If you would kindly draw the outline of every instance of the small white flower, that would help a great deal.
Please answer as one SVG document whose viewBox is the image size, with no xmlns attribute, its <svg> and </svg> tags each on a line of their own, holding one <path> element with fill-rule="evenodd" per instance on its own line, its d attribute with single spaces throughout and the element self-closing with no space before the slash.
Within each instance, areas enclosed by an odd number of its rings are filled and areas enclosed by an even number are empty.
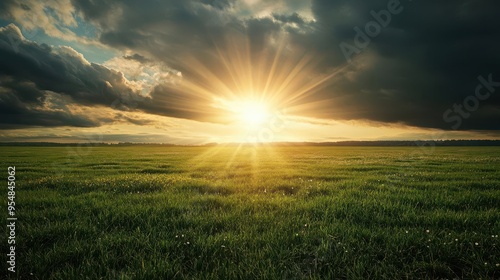
<svg viewBox="0 0 500 280">
<path fill-rule="evenodd" d="M 458 242 L 458 239 L 455 239 L 456 242 Z"/>
<path fill-rule="evenodd" d="M 431 232 L 429 231 L 431 230 L 426 230 L 427 233 Z"/>
<path fill-rule="evenodd" d="M 477 246 L 480 244 L 477 242 L 474 244 Z"/>
<path fill-rule="evenodd" d="M 405 230 L 406 234 L 410 233 L 407 231 L 406 231 Z"/>
<path fill-rule="evenodd" d="M 191 242 L 186 242 L 187 245 L 191 244 L 189 243 Z"/>
</svg>

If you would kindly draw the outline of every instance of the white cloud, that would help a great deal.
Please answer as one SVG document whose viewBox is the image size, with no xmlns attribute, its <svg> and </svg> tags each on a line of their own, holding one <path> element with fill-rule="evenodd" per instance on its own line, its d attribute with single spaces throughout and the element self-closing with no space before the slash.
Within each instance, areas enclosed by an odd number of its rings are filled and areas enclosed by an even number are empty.
<svg viewBox="0 0 500 280">
<path fill-rule="evenodd" d="M 314 18 L 311 8 L 311 0 L 280 0 L 276 1 L 270 0 L 241 0 L 237 1 L 233 8 L 235 13 L 242 16 L 247 17 L 266 17 L 272 15 L 273 13 L 284 14 L 288 14 L 297 13 L 302 17 L 307 20 L 313 20 Z"/>
<path fill-rule="evenodd" d="M 98 41 L 75 33 L 72 29 L 78 27 L 78 22 L 77 20 L 78 14 L 70 0 L 49 0 L 43 1 L 27 0 L 25 1 L 10 1 L 6 3 L 7 9 L 4 13 L 9 19 L 14 21 L 20 26 L 25 37 L 29 40 L 34 40 L 42 30 L 47 35 L 54 38 L 81 43 L 88 45 L 101 45 Z"/>
<path fill-rule="evenodd" d="M 110 69 L 113 69 L 117 71 L 122 72 L 127 80 L 128 85 L 135 90 L 140 92 L 144 95 L 150 92 L 157 85 L 169 83 L 174 83 L 180 79 L 182 79 L 182 75 L 180 72 L 172 70 L 160 63 L 153 62 L 147 63 L 143 63 L 139 61 L 121 56 L 123 57 L 115 57 L 103 63 L 103 65 Z"/>
</svg>

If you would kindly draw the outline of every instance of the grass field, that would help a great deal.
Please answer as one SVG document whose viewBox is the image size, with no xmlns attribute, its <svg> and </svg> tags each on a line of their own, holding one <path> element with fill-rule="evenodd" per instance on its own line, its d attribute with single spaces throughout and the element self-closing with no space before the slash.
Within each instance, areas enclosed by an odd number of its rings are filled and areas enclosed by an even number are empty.
<svg viewBox="0 0 500 280">
<path fill-rule="evenodd" d="M 16 166 L 17 261 L 15 277 L 26 279 L 455 279 L 500 279 L 500 147 L 440 147 L 436 148 L 356 147 L 161 147 L 133 146 L 129 147 L 0 147 L 6 180 L 8 166 Z M 3 191 L 2 210 L 7 215 L 7 191 Z M 8 250 L 5 237 L 0 246 L 4 259 Z"/>
</svg>

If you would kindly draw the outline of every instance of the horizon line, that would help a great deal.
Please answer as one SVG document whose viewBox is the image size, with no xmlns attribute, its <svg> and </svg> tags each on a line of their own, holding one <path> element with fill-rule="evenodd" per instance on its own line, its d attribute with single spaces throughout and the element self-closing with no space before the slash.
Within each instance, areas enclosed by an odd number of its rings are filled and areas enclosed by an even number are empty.
<svg viewBox="0 0 500 280">
<path fill-rule="evenodd" d="M 253 143 L 247 142 L 212 142 L 200 144 L 180 144 L 160 142 L 96 142 L 90 141 L 74 142 L 30 141 L 0 141 L 0 146 L 76 146 L 80 145 L 95 146 L 131 146 L 150 145 L 182 147 L 196 147 L 219 146 L 267 146 L 329 146 L 424 146 L 433 143 L 437 146 L 500 146 L 500 140 L 496 139 L 448 139 L 430 140 L 352 140 L 330 141 L 317 142 L 311 141 L 292 141 L 270 142 L 257 142 Z"/>
</svg>

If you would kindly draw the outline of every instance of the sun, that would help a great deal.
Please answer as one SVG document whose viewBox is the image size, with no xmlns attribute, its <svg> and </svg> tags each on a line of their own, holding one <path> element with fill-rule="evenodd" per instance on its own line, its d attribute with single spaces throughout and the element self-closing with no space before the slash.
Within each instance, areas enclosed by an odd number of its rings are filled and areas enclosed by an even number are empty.
<svg viewBox="0 0 500 280">
<path fill-rule="evenodd" d="M 270 115 L 268 106 L 262 102 L 251 100 L 243 101 L 237 104 L 236 112 L 238 116 L 239 121 L 243 124 L 251 126 L 258 126 L 264 124 L 268 120 Z"/>
<path fill-rule="evenodd" d="M 237 98 L 231 100 L 220 98 L 216 98 L 212 106 L 221 110 L 225 116 L 222 118 L 229 122 L 238 126 L 243 129 L 248 129 L 252 130 L 263 127 L 268 124 L 273 119 L 275 110 L 272 104 L 261 98 Z"/>
</svg>

